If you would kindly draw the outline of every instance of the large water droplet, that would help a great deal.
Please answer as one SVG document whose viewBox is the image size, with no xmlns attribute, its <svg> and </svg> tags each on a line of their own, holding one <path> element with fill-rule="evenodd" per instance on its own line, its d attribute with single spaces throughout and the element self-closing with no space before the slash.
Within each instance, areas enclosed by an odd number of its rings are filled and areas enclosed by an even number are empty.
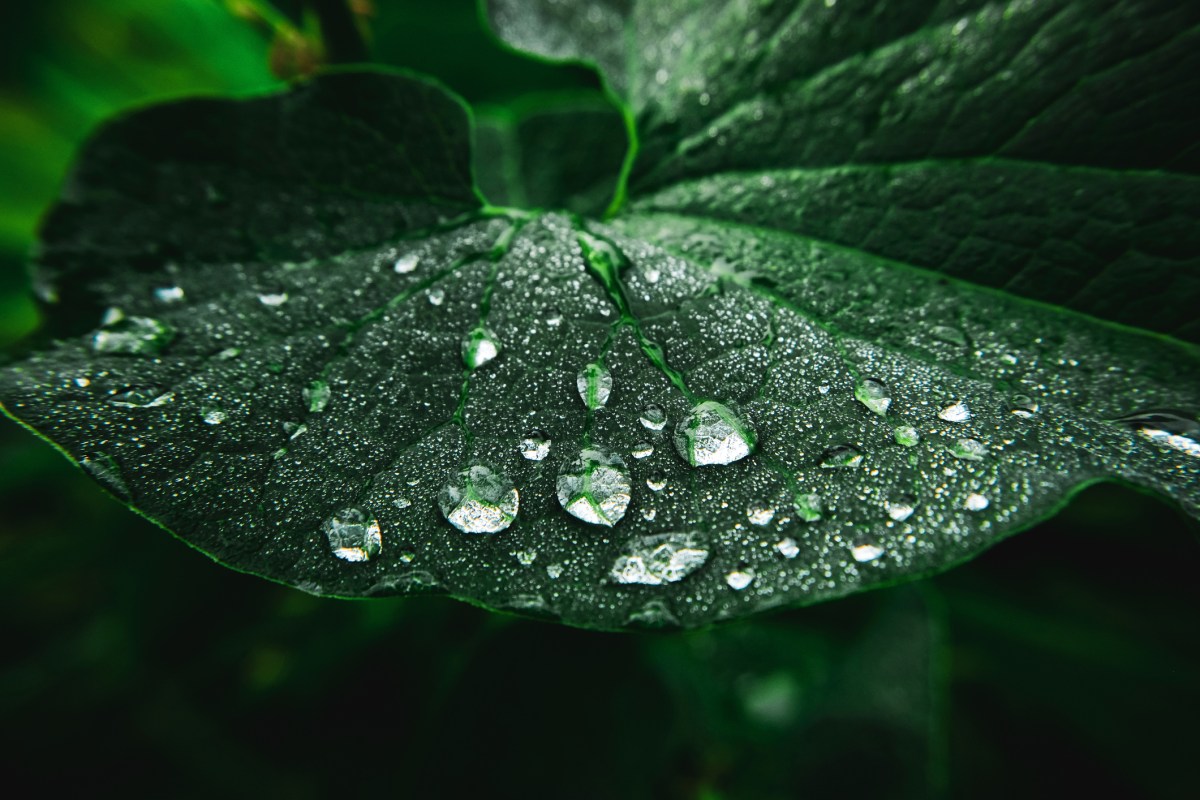
<svg viewBox="0 0 1200 800">
<path fill-rule="evenodd" d="M 82 458 L 79 463 L 81 467 L 95 479 L 104 485 L 111 491 L 124 498 L 130 498 L 130 493 L 121 473 L 120 468 L 112 457 L 104 453 L 96 453 Z"/>
<path fill-rule="evenodd" d="M 646 442 L 642 442 L 635 445 L 631 450 L 631 454 L 634 458 L 639 460 L 647 458 L 654 454 L 654 446 Z"/>
<path fill-rule="evenodd" d="M 725 581 L 730 588 L 736 591 L 741 591 L 749 587 L 756 577 L 755 570 L 748 568 L 734 569 L 725 575 Z"/>
<path fill-rule="evenodd" d="M 117 311 L 117 315 L 107 315 L 104 327 L 93 334 L 91 342 L 92 349 L 98 353 L 128 355 L 144 355 L 156 353 L 168 344 L 174 338 L 174 330 L 164 323 L 149 317 L 125 317 Z"/>
<path fill-rule="evenodd" d="M 611 527 L 623 518 L 630 502 L 632 489 L 628 470 L 622 458 L 616 454 L 601 448 L 584 449 L 578 458 L 564 463 L 558 475 L 556 485 L 558 502 L 568 513 L 587 523 Z"/>
<path fill-rule="evenodd" d="M 308 405 L 309 411 L 313 413 L 323 412 L 328 405 L 331 395 L 331 390 L 326 382 L 319 380 L 315 380 L 306 388 L 302 390 L 302 395 L 304 400 Z"/>
<path fill-rule="evenodd" d="M 972 416 L 968 406 L 965 402 L 959 401 L 944 407 L 938 412 L 937 416 L 942 420 L 955 423 L 962 423 L 970 420 Z"/>
<path fill-rule="evenodd" d="M 914 427 L 910 425 L 898 425 L 894 431 L 894 438 L 897 443 L 906 447 L 912 447 L 919 443 L 921 438 L 918 430 Z"/>
<path fill-rule="evenodd" d="M 651 490 L 656 492 L 661 491 L 667 486 L 668 480 L 665 474 L 661 471 L 655 471 L 646 478 L 646 484 Z"/>
<path fill-rule="evenodd" d="M 772 521 L 775 515 L 775 510 L 773 506 L 760 500 L 754 500 L 747 505 L 746 512 L 748 520 L 751 524 L 759 526 L 766 526 Z"/>
<path fill-rule="evenodd" d="M 175 397 L 174 392 L 164 392 L 161 387 L 132 387 L 110 397 L 108 401 L 112 406 L 127 408 L 143 409 L 161 407 L 173 401 Z"/>
<path fill-rule="evenodd" d="M 474 465 L 461 470 L 444 485 L 438 495 L 438 502 L 443 515 L 454 527 L 465 533 L 497 533 L 509 527 L 517 517 L 519 505 L 519 495 L 511 480 L 501 470 L 485 465 Z"/>
<path fill-rule="evenodd" d="M 822 517 L 823 507 L 822 500 L 819 494 L 814 493 L 796 494 L 793 500 L 793 507 L 796 514 L 802 521 L 811 523 L 820 520 Z"/>
<path fill-rule="evenodd" d="M 881 557 L 885 551 L 875 543 L 866 542 L 855 545 L 852 549 L 852 555 L 857 562 L 868 562 L 873 561 Z"/>
<path fill-rule="evenodd" d="M 749 424 L 728 407 L 715 401 L 706 401 L 696 405 L 675 427 L 674 441 L 677 451 L 691 466 L 724 465 L 732 463 L 753 454 L 756 444 L 756 433 Z"/>
<path fill-rule="evenodd" d="M 200 416 L 203 422 L 210 425 L 215 425 L 223 423 L 227 418 L 227 413 L 218 407 L 212 406 L 206 406 L 200 408 Z"/>
<path fill-rule="evenodd" d="M 1175 411 L 1147 411 L 1125 416 L 1114 420 L 1131 428 L 1149 440 L 1172 448 L 1194 457 L 1200 457 L 1200 421 L 1176 412 Z"/>
<path fill-rule="evenodd" d="M 517 551 L 514 556 L 519 563 L 523 566 L 531 566 L 535 561 L 537 557 L 537 553 L 535 549 Z"/>
<path fill-rule="evenodd" d="M 522 438 L 519 445 L 520 454 L 526 459 L 533 461 L 542 461 L 548 456 L 552 444 L 550 436 L 544 431 L 540 429 L 531 429 Z"/>
<path fill-rule="evenodd" d="M 978 493 L 971 493 L 966 498 L 964 502 L 964 507 L 971 511 L 981 511 L 986 509 L 991 504 L 986 496 Z"/>
<path fill-rule="evenodd" d="M 987 447 L 981 442 L 977 440 L 968 438 L 958 440 L 948 449 L 954 457 L 965 460 L 972 461 L 982 461 L 987 455 Z"/>
<path fill-rule="evenodd" d="M 563 321 L 563 313 L 558 307 L 547 307 L 543 313 L 543 320 L 548 327 L 555 328 L 559 327 Z"/>
<path fill-rule="evenodd" d="M 405 274 L 413 272 L 418 265 L 420 258 L 417 254 L 410 253 L 398 258 L 395 262 L 393 268 L 397 274 Z"/>
<path fill-rule="evenodd" d="M 670 532 L 660 534 L 636 537 L 627 542 L 623 551 L 616 559 L 610 572 L 611 581 L 624 584 L 660 585 L 677 582 L 693 572 L 705 563 L 709 554 L 703 534 L 699 532 Z"/>
<path fill-rule="evenodd" d="M 285 292 L 279 292 L 277 293 L 261 293 L 257 295 L 259 302 L 263 305 L 269 307 L 277 307 L 281 306 L 287 302 L 290 296 Z"/>
<path fill-rule="evenodd" d="M 886 384 L 879 380 L 871 378 L 865 378 L 859 381 L 855 389 L 855 398 L 867 408 L 876 414 L 881 416 L 885 415 L 892 401 L 889 388 Z"/>
<path fill-rule="evenodd" d="M 496 358 L 500 352 L 502 346 L 493 331 L 480 325 L 474 329 L 465 336 L 462 341 L 462 356 L 465 364 L 470 370 L 480 367 Z"/>
<path fill-rule="evenodd" d="M 820 461 L 820 466 L 824 468 L 837 469 L 858 467 L 864 461 L 864 455 L 858 448 L 848 444 L 833 446 L 825 451 Z"/>
<path fill-rule="evenodd" d="M 368 518 L 364 512 L 356 508 L 346 508 L 338 512 L 324 522 L 324 532 L 334 555 L 346 561 L 355 562 L 367 561 L 381 552 L 382 546 L 381 530 L 377 520 Z"/>
<path fill-rule="evenodd" d="M 164 304 L 173 304 L 182 302 L 185 298 L 184 290 L 181 287 L 175 286 L 155 288 L 153 293 L 156 300 Z"/>
<path fill-rule="evenodd" d="M 440 288 L 429 289 L 426 295 L 428 302 L 434 306 L 441 306 L 445 299 L 445 291 Z"/>
<path fill-rule="evenodd" d="M 887 513 L 890 518 L 895 521 L 900 522 L 907 520 L 914 513 L 917 501 L 912 495 L 904 494 L 890 500 L 887 504 Z"/>
<path fill-rule="evenodd" d="M 656 404 L 649 404 L 642 412 L 639 417 L 640 423 L 647 429 L 653 431 L 661 431 L 665 426 L 667 421 L 667 417 L 663 408 Z"/>
<path fill-rule="evenodd" d="M 942 342 L 960 347 L 965 347 L 969 344 L 966 335 L 960 330 L 954 327 L 943 325 L 935 325 L 929 331 L 932 338 Z"/>
<path fill-rule="evenodd" d="M 597 362 L 589 363 L 577 376 L 577 390 L 585 405 L 593 411 L 606 405 L 610 396 L 613 383 L 610 372 L 601 364 Z"/>
<path fill-rule="evenodd" d="M 1016 416 L 1023 418 L 1029 418 L 1035 415 L 1039 409 L 1039 405 L 1032 397 L 1022 394 L 1014 394 L 1009 399 L 1009 408 L 1011 413 Z"/>
<path fill-rule="evenodd" d="M 776 549 L 784 558 L 793 559 L 799 554 L 800 550 L 796 541 L 790 537 L 785 537 L 776 543 Z"/>
</svg>

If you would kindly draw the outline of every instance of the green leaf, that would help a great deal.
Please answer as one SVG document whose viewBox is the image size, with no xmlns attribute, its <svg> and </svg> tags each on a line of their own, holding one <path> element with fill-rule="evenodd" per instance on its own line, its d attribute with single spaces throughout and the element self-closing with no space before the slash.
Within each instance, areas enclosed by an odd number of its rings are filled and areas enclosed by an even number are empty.
<svg viewBox="0 0 1200 800">
<path fill-rule="evenodd" d="M 137 509 L 225 563 L 322 594 L 353 596 L 440 591 L 488 606 L 599 628 L 689 626 L 840 596 L 943 569 L 1046 517 L 1084 484 L 1114 478 L 1152 488 L 1200 511 L 1200 358 L 1194 345 L 1115 324 L 1153 317 L 1155 330 L 1185 330 L 1198 248 L 1186 221 L 1200 196 L 1195 176 L 1141 163 L 1057 164 L 1029 157 L 924 152 L 902 164 L 789 161 L 797 139 L 731 128 L 715 162 L 668 156 L 723 94 L 670 121 L 662 104 L 718 79 L 756 97 L 770 52 L 735 46 L 756 25 L 784 34 L 793 16 L 681 15 L 681 35 L 660 30 L 670 6 L 643 7 L 566 4 L 569 20 L 610 21 L 694 48 L 670 62 L 675 88 L 638 95 L 665 67 L 641 49 L 636 72 L 619 72 L 600 32 L 584 31 L 613 87 L 629 93 L 642 138 L 627 211 L 606 222 L 482 206 L 472 188 L 465 112 L 439 88 L 406 76 L 327 74 L 284 95 L 248 101 L 195 101 L 152 109 L 111 125 L 86 149 L 71 187 L 46 222 L 38 274 L 62 342 L 0 373 L 0 396 L 8 413 L 46 436 Z M 931 48 L 971 27 L 930 13 L 915 23 L 866 24 L 855 7 L 800 4 L 793 15 L 834 12 L 842 27 L 868 30 L 818 49 L 829 65 L 886 71 L 883 56 L 913 39 Z M 790 72 L 768 96 L 810 126 L 843 118 L 786 93 Z M 855 137 L 906 146 L 917 140 L 876 127 L 829 138 L 829 148 Z M 558 19 L 543 54 L 579 56 Z M 1159 258 L 1168 260 L 1179 285 L 1140 280 Z M 985 45 L 948 48 L 950 61 Z M 712 70 L 708 51 L 732 54 Z M 1012 4 L 1009 19 L 1034 12 Z"/>
</svg>

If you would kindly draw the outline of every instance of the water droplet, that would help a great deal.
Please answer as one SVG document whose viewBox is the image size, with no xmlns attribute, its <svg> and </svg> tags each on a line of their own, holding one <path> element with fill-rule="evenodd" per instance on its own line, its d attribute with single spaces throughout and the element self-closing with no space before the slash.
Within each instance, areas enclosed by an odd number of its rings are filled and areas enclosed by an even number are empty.
<svg viewBox="0 0 1200 800">
<path fill-rule="evenodd" d="M 119 496 L 126 498 L 130 497 L 130 493 L 117 464 L 112 457 L 104 453 L 96 453 L 82 458 L 79 463 L 81 467 L 95 479 Z"/>
<path fill-rule="evenodd" d="M 627 542 L 622 553 L 616 559 L 610 572 L 611 581 L 623 584 L 659 585 L 677 582 L 692 573 L 705 563 L 709 554 L 703 534 L 696 532 L 670 532 L 660 534 L 636 537 Z"/>
<path fill-rule="evenodd" d="M 987 497 L 978 493 L 971 493 L 966 498 L 964 502 L 965 508 L 971 511 L 981 511 L 987 508 L 990 503 Z"/>
<path fill-rule="evenodd" d="M 324 522 L 324 531 L 334 555 L 346 561 L 355 562 L 367 561 L 381 552 L 382 546 L 381 530 L 377 520 L 368 518 L 366 514 L 357 508 L 347 508 L 338 512 Z"/>
<path fill-rule="evenodd" d="M 919 443 L 921 438 L 918 430 L 914 427 L 910 425 L 898 425 L 894 431 L 894 438 L 897 443 L 906 447 L 912 447 Z"/>
<path fill-rule="evenodd" d="M 793 500 L 793 506 L 797 515 L 802 521 L 810 523 L 822 519 L 823 506 L 821 496 L 815 493 L 808 493 L 806 494 L 797 494 Z"/>
<path fill-rule="evenodd" d="M 892 401 L 889 388 L 884 382 L 873 378 L 864 378 L 857 383 L 854 395 L 856 399 L 871 411 L 880 416 L 885 415 Z"/>
<path fill-rule="evenodd" d="M 776 543 L 776 549 L 784 558 L 793 559 L 799 554 L 800 550 L 795 540 L 790 537 L 785 537 Z"/>
<path fill-rule="evenodd" d="M 302 395 L 311 413 L 319 413 L 324 411 L 330 401 L 331 395 L 331 390 L 326 382 L 319 380 L 315 380 L 306 388 L 302 390 Z"/>
<path fill-rule="evenodd" d="M 667 486 L 668 480 L 665 474 L 660 471 L 655 471 L 646 478 L 646 484 L 651 490 L 656 492 L 661 491 Z"/>
<path fill-rule="evenodd" d="M 930 335 L 935 339 L 944 343 L 954 345 L 960 347 L 965 347 L 969 344 L 967 338 L 961 330 L 950 326 L 940 325 L 935 325 L 930 330 Z"/>
<path fill-rule="evenodd" d="M 227 418 L 226 412 L 219 408 L 206 406 L 200 408 L 200 418 L 207 424 L 214 425 L 223 423 Z"/>
<path fill-rule="evenodd" d="M 1200 457 L 1200 422 L 1188 416 L 1172 411 L 1147 411 L 1122 417 L 1112 421 L 1128 426 L 1144 437 L 1156 443 L 1170 447 L 1193 457 Z"/>
<path fill-rule="evenodd" d="M 93 334 L 91 342 L 92 349 L 97 353 L 131 355 L 144 355 L 156 353 L 168 344 L 174 338 L 174 330 L 164 323 L 149 317 L 126 317 L 117 310 L 115 315 L 107 314 L 104 326 Z"/>
<path fill-rule="evenodd" d="M 399 497 L 393 500 L 393 505 L 398 509 L 404 509 L 412 506 L 412 500 L 404 497 Z"/>
<path fill-rule="evenodd" d="M 563 573 L 563 564 L 558 563 L 547 565 L 546 570 L 547 575 L 553 580 L 557 580 Z"/>
<path fill-rule="evenodd" d="M 750 425 L 727 406 L 714 401 L 705 401 L 695 406 L 675 427 L 674 441 L 677 451 L 691 466 L 724 465 L 732 463 L 750 455 L 756 446 L 756 433 Z"/>
<path fill-rule="evenodd" d="M 988 451 L 986 445 L 975 439 L 966 438 L 957 440 L 954 445 L 948 448 L 952 455 L 957 458 L 970 461 L 982 461 L 986 456 Z"/>
<path fill-rule="evenodd" d="M 227 348 L 220 351 L 216 354 L 216 358 L 223 360 L 229 360 L 238 357 L 241 353 L 240 348 Z"/>
<path fill-rule="evenodd" d="M 893 499 L 888 502 L 886 508 L 888 516 L 893 520 L 899 522 L 905 521 L 914 513 L 917 500 L 912 495 L 904 494 Z"/>
<path fill-rule="evenodd" d="M 90 386 L 91 382 L 89 378 L 83 377 L 78 377 L 73 380 L 77 387 L 84 388 Z"/>
<path fill-rule="evenodd" d="M 564 463 L 558 475 L 556 485 L 558 502 L 568 513 L 587 523 L 611 527 L 622 519 L 630 503 L 632 490 L 629 473 L 623 460 L 619 455 L 600 448 L 584 449 L 576 459 Z"/>
<path fill-rule="evenodd" d="M 289 440 L 293 440 L 307 432 L 307 425 L 288 421 L 282 422 L 282 427 L 285 433 L 289 436 Z"/>
<path fill-rule="evenodd" d="M 426 295 L 429 303 L 434 306 L 441 306 L 445 299 L 445 291 L 440 288 L 429 289 Z"/>
<path fill-rule="evenodd" d="M 653 629 L 660 629 L 679 626 L 679 621 L 664 603 L 658 600 L 649 600 L 641 608 L 631 613 L 627 619 L 627 624 L 631 626 Z"/>
<path fill-rule="evenodd" d="M 495 334 L 488 328 L 481 326 L 475 328 L 462 339 L 462 355 L 465 365 L 470 369 L 474 369 L 484 365 L 496 358 L 501 350 L 501 345 Z"/>
<path fill-rule="evenodd" d="M 438 495 L 438 503 L 444 517 L 456 528 L 465 533 L 497 533 L 509 527 L 517 517 L 519 505 L 519 495 L 511 480 L 500 470 L 484 465 L 474 465 L 461 470 L 444 485 Z"/>
<path fill-rule="evenodd" d="M 852 549 L 852 555 L 855 560 L 859 562 L 868 562 L 873 561 L 881 557 L 886 552 L 875 543 L 866 542 L 855 545 Z"/>
<path fill-rule="evenodd" d="M 650 456 L 654 453 L 654 446 L 648 443 L 643 442 L 635 445 L 631 451 L 631 455 L 636 459 L 644 459 Z"/>
<path fill-rule="evenodd" d="M 532 565 L 538 556 L 536 550 L 522 550 L 516 552 L 514 555 L 517 561 L 522 565 L 527 567 Z"/>
<path fill-rule="evenodd" d="M 644 274 L 645 279 L 648 283 L 655 284 L 660 280 L 661 276 L 660 270 L 652 268 L 647 268 Z"/>
<path fill-rule="evenodd" d="M 110 404 L 117 407 L 143 409 L 160 407 L 173 401 L 175 397 L 174 392 L 164 392 L 161 387 L 133 387 L 112 396 L 107 400 Z"/>
<path fill-rule="evenodd" d="M 818 387 L 819 394 L 826 395 L 831 391 L 831 387 L 828 385 L 822 385 Z"/>
<path fill-rule="evenodd" d="M 610 395 L 613 383 L 610 372 L 601 364 L 593 361 L 578 373 L 576 385 L 578 392 L 586 407 L 592 410 L 598 409 L 606 405 Z"/>
<path fill-rule="evenodd" d="M 1014 394 L 1009 399 L 1009 408 L 1011 413 L 1016 416 L 1023 418 L 1029 418 L 1035 415 L 1039 409 L 1038 403 L 1031 396 L 1020 394 Z"/>
<path fill-rule="evenodd" d="M 844 468 L 854 468 L 860 466 L 864 459 L 864 455 L 858 448 L 848 444 L 833 446 L 826 450 L 822 456 L 820 463 L 820 467 L 833 469 Z"/>
<path fill-rule="evenodd" d="M 562 324 L 563 320 L 563 313 L 558 307 L 550 307 L 545 309 L 543 318 L 545 323 L 552 328 L 556 328 Z"/>
<path fill-rule="evenodd" d="M 730 588 L 736 591 L 742 591 L 752 584 L 755 578 L 755 573 L 753 569 L 746 568 L 729 571 L 725 576 L 725 581 Z"/>
<path fill-rule="evenodd" d="M 525 459 L 533 461 L 542 461 L 548 456 L 552 442 L 550 436 L 544 431 L 540 429 L 532 429 L 523 436 L 519 445 L 519 451 Z"/>
<path fill-rule="evenodd" d="M 959 401 L 942 408 L 937 415 L 942 420 L 955 423 L 962 423 L 971 419 L 972 415 L 966 402 Z"/>
<path fill-rule="evenodd" d="M 409 564 L 413 562 L 416 556 L 415 553 L 409 550 L 402 550 L 399 555 L 399 560 L 405 564 Z"/>
<path fill-rule="evenodd" d="M 758 500 L 754 500 L 749 503 L 746 508 L 746 512 L 748 520 L 751 524 L 759 526 L 766 526 L 772 521 L 775 515 L 775 510 L 773 506 Z"/>
<path fill-rule="evenodd" d="M 156 288 L 153 293 L 156 300 L 164 304 L 172 304 L 182 302 L 186 296 L 182 287 L 174 286 L 164 287 Z"/>
<path fill-rule="evenodd" d="M 405 274 L 413 272 L 418 265 L 420 258 L 416 253 L 410 253 L 400 257 L 395 261 L 393 269 L 398 274 Z"/>
<path fill-rule="evenodd" d="M 650 506 L 641 508 L 641 515 L 644 520 L 649 521 L 653 521 L 657 515 L 656 509 Z"/>
<path fill-rule="evenodd" d="M 649 404 L 642 412 L 639 417 L 640 423 L 647 429 L 651 431 L 661 431 L 665 426 L 667 422 L 667 417 L 663 408 L 656 404 Z"/>
<path fill-rule="evenodd" d="M 289 298 L 287 292 L 279 292 L 277 293 L 261 293 L 257 295 L 259 302 L 265 306 L 272 307 L 277 307 L 281 306 L 287 302 Z"/>
</svg>

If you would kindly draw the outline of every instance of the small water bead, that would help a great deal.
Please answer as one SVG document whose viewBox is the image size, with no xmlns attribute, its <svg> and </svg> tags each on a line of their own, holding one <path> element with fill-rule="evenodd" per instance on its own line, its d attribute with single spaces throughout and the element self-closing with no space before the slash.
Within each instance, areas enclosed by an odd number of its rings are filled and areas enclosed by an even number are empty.
<svg viewBox="0 0 1200 800">
<path fill-rule="evenodd" d="M 774 507 L 759 500 L 754 500 L 747 505 L 746 512 L 748 520 L 751 524 L 758 526 L 766 526 L 774 519 L 775 513 Z"/>
<path fill-rule="evenodd" d="M 429 303 L 434 306 L 441 306 L 445 299 L 445 291 L 440 288 L 435 288 L 427 291 L 426 296 Z"/>
<path fill-rule="evenodd" d="M 410 253 L 400 257 L 394 262 L 393 269 L 398 274 L 407 274 L 413 272 L 419 264 L 420 258 L 417 254 Z"/>
<path fill-rule="evenodd" d="M 790 537 L 785 537 L 777 542 L 775 546 L 780 555 L 787 559 L 793 559 L 799 554 L 800 550 L 795 540 Z"/>
<path fill-rule="evenodd" d="M 648 443 L 643 442 L 635 445 L 631 450 L 631 454 L 634 458 L 639 460 L 647 458 L 654 454 L 654 446 Z"/>
<path fill-rule="evenodd" d="M 153 293 L 156 300 L 164 304 L 172 304 L 182 302 L 186 296 L 182 287 L 174 286 L 164 287 L 156 288 Z"/>
<path fill-rule="evenodd" d="M 742 591 L 752 584 L 756 576 L 754 570 L 749 568 L 744 568 L 731 571 L 725 575 L 725 583 L 732 589 L 736 591 Z"/>
<path fill-rule="evenodd" d="M 256 296 L 262 305 L 269 307 L 277 307 L 281 306 L 287 302 L 290 296 L 285 292 L 280 292 L 276 293 L 261 293 Z"/>
<path fill-rule="evenodd" d="M 861 563 L 870 562 L 878 559 L 885 553 L 884 549 L 873 543 L 868 542 L 855 545 L 851 551 L 853 557 L 856 561 Z"/>
<path fill-rule="evenodd" d="M 957 440 L 954 445 L 948 448 L 952 455 L 959 459 L 978 462 L 984 460 L 988 453 L 986 444 L 974 439 L 967 438 Z"/>
<path fill-rule="evenodd" d="M 1167 446 L 1193 457 L 1200 457 L 1200 422 L 1192 418 L 1173 411 L 1147 411 L 1119 418 L 1114 421 L 1125 425 L 1151 441 Z"/>
<path fill-rule="evenodd" d="M 491 534 L 497 533 L 509 527 L 517 517 L 519 506 L 519 495 L 511 480 L 501 470 L 485 465 L 474 465 L 461 470 L 444 485 L 438 495 L 438 503 L 443 516 L 456 528 L 464 533 Z"/>
<path fill-rule="evenodd" d="M 823 505 L 822 499 L 819 494 L 813 493 L 807 493 L 805 494 L 797 494 L 793 500 L 793 507 L 797 515 L 802 521 L 810 523 L 822 519 Z"/>
<path fill-rule="evenodd" d="M 921 438 L 919 431 L 914 427 L 910 425 L 900 425 L 895 428 L 894 432 L 894 438 L 897 443 L 905 447 L 910 447 L 914 446 L 920 442 Z"/>
<path fill-rule="evenodd" d="M 480 326 L 474 329 L 463 338 L 461 347 L 464 364 L 470 369 L 475 369 L 488 363 L 498 356 L 502 348 L 501 344 L 493 331 L 486 327 Z"/>
<path fill-rule="evenodd" d="M 347 508 L 339 511 L 325 521 L 323 528 L 330 546 L 335 556 L 349 562 L 364 562 L 379 554 L 382 548 L 381 528 L 377 520 L 368 518 L 364 512 L 357 508 Z"/>
<path fill-rule="evenodd" d="M 676 425 L 674 437 L 674 444 L 681 457 L 692 466 L 727 465 L 753 454 L 756 444 L 756 433 L 749 423 L 726 406 L 715 401 L 706 401 L 698 404 Z"/>
<path fill-rule="evenodd" d="M 1009 409 L 1012 414 L 1018 417 L 1025 418 L 1032 418 L 1039 410 L 1039 405 L 1031 396 L 1020 394 L 1014 394 L 1009 399 Z"/>
<path fill-rule="evenodd" d="M 614 526 L 624 517 L 631 499 L 632 488 L 628 470 L 622 458 L 618 455 L 602 448 L 590 448 L 582 451 L 577 458 L 563 464 L 556 481 L 557 497 L 560 504 L 569 514 L 587 523 L 609 527 Z"/>
<path fill-rule="evenodd" d="M 318 413 L 323 412 L 328 405 L 331 397 L 331 390 L 329 386 L 326 382 L 319 380 L 315 380 L 306 388 L 302 392 L 302 396 L 311 413 Z"/>
<path fill-rule="evenodd" d="M 967 404 L 963 401 L 959 401 L 942 408 L 937 415 L 942 420 L 955 423 L 962 423 L 971 419 L 972 415 Z"/>
<path fill-rule="evenodd" d="M 914 514 L 917 501 L 913 495 L 903 494 L 889 501 L 886 506 L 887 514 L 891 519 L 897 522 L 902 522 L 910 518 Z"/>
<path fill-rule="evenodd" d="M 550 436 L 544 430 L 534 428 L 525 433 L 519 444 L 519 451 L 525 459 L 533 461 L 543 461 L 549 454 L 552 442 Z"/>
<path fill-rule="evenodd" d="M 971 493 L 966 498 L 964 502 L 964 506 L 967 510 L 974 511 L 981 511 L 986 509 L 991 504 L 986 496 L 978 493 Z"/>
<path fill-rule="evenodd" d="M 860 466 L 864 459 L 864 455 L 858 448 L 848 444 L 833 446 L 826 450 L 822 456 L 820 463 L 821 468 L 836 469 L 848 469 Z"/>
<path fill-rule="evenodd" d="M 709 553 L 704 537 L 700 532 L 672 532 L 636 537 L 627 542 L 622 552 L 615 561 L 610 571 L 610 579 L 619 584 L 660 585 L 678 582 L 701 567 L 707 560 Z"/>
<path fill-rule="evenodd" d="M 176 395 L 172 392 L 163 391 L 161 387 L 132 387 L 107 398 L 110 404 L 117 407 L 140 409 L 155 408 L 163 406 L 173 401 Z"/>
<path fill-rule="evenodd" d="M 881 381 L 873 378 L 864 378 L 857 383 L 854 395 L 859 402 L 871 411 L 880 416 L 885 416 L 892 401 L 888 386 Z"/>
<path fill-rule="evenodd" d="M 92 349 L 97 353 L 127 355 L 145 355 L 157 353 L 174 338 L 174 330 L 164 323 L 150 317 L 126 317 L 117 310 L 115 314 L 107 314 L 103 328 L 94 333 L 91 340 Z"/>
<path fill-rule="evenodd" d="M 665 474 L 660 471 L 656 471 L 646 478 L 646 484 L 651 490 L 656 492 L 661 491 L 667 487 L 668 480 Z"/>
<path fill-rule="evenodd" d="M 201 408 L 199 413 L 201 418 L 206 424 L 215 425 L 223 423 L 227 418 L 226 412 L 219 408 L 206 406 Z"/>
<path fill-rule="evenodd" d="M 611 373 L 600 363 L 594 362 L 589 364 L 577 374 L 577 390 L 586 407 L 592 410 L 596 410 L 605 406 L 610 396 L 613 384 Z"/>
<path fill-rule="evenodd" d="M 664 410 L 661 406 L 654 404 L 649 404 L 641 413 L 639 417 L 640 423 L 648 430 L 657 432 L 662 430 L 665 426 L 667 422 L 667 416 Z"/>
</svg>

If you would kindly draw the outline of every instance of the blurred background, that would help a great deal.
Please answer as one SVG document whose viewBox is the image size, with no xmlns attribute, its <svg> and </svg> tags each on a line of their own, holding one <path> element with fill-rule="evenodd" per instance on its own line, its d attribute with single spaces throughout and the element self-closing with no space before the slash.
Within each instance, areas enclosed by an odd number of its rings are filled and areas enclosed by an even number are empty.
<svg viewBox="0 0 1200 800">
<path fill-rule="evenodd" d="M 169 797 L 429 793 L 484 790 L 491 796 L 710 798 L 788 798 L 824 792 L 885 797 L 1063 795 L 1102 782 L 1114 797 L 1194 797 L 1194 721 L 1200 712 L 1197 526 L 1154 498 L 1114 485 L 1089 488 L 1058 516 L 938 578 L 698 632 L 663 635 L 596 634 L 492 613 L 440 598 L 359 602 L 323 600 L 221 568 L 125 509 L 53 450 L 7 420 L 0 420 L 0 761 L 9 784 L 62 788 L 74 784 Z M 0 344 L 10 351 L 39 324 L 25 269 L 39 216 L 55 197 L 76 147 L 105 116 L 157 100 L 199 93 L 236 94 L 259 91 L 316 68 L 323 58 L 314 21 L 299 3 L 208 0 L 48 0 L 0 5 Z M 351 2 L 376 61 L 433 74 L 479 109 L 481 140 L 516 110 L 575 105 L 608 120 L 595 76 L 583 69 L 542 64 L 505 51 L 483 32 L 473 0 Z"/>
</svg>

